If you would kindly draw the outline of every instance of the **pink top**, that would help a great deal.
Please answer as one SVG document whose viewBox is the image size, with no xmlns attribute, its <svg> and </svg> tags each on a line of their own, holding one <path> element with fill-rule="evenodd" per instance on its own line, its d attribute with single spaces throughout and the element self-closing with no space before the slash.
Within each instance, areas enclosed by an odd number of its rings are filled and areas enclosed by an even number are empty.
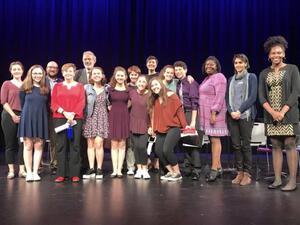
<svg viewBox="0 0 300 225">
<path fill-rule="evenodd" d="M 12 110 L 21 111 L 20 100 L 19 94 L 20 90 L 21 89 L 11 82 L 11 80 L 8 80 L 4 82 L 1 88 L 1 104 L 3 105 L 6 103 L 8 103 Z"/>
<path fill-rule="evenodd" d="M 204 131 L 206 135 L 213 136 L 228 136 L 228 131 L 227 126 L 225 118 L 226 112 L 225 93 L 226 91 L 227 81 L 225 77 L 222 73 L 218 73 L 206 77 L 203 81 L 199 87 L 199 109 L 200 129 Z M 211 112 L 217 112 L 215 124 L 211 125 L 210 120 Z"/>
</svg>

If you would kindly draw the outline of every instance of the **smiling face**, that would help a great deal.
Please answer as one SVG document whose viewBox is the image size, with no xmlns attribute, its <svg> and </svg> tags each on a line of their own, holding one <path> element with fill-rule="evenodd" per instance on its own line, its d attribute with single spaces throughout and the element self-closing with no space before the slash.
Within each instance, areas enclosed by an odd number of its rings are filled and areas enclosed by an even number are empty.
<svg viewBox="0 0 300 225">
<path fill-rule="evenodd" d="M 175 67 L 175 76 L 179 79 L 181 80 L 182 79 L 186 76 L 187 70 L 187 69 L 182 68 L 184 67 Z"/>
<path fill-rule="evenodd" d="M 102 70 L 94 68 L 92 71 L 91 79 L 96 83 L 100 83 L 104 77 L 104 73 L 103 75 Z"/>
<path fill-rule="evenodd" d="M 162 88 L 161 84 L 156 80 L 152 80 L 150 87 L 152 92 L 156 94 L 159 94 Z"/>
<path fill-rule="evenodd" d="M 205 63 L 205 71 L 207 75 L 211 75 L 215 74 L 217 70 L 217 66 L 215 62 L 212 60 L 207 60 Z"/>
<path fill-rule="evenodd" d="M 137 80 L 138 80 L 139 74 L 134 71 L 132 71 L 129 75 L 130 81 L 132 84 L 136 84 Z"/>
<path fill-rule="evenodd" d="M 152 71 L 156 71 L 155 70 L 157 67 L 157 63 L 155 59 L 151 59 L 149 60 L 148 60 L 146 65 L 148 69 L 148 70 Z"/>
<path fill-rule="evenodd" d="M 83 60 L 82 58 L 84 66 L 84 67 L 89 70 L 91 70 L 94 66 L 96 62 L 95 58 L 92 54 L 88 53 L 87 53 L 83 55 Z"/>
<path fill-rule="evenodd" d="M 163 75 L 165 80 L 168 82 L 172 81 L 174 77 L 174 69 L 172 68 L 166 68 L 166 69 Z"/>
<path fill-rule="evenodd" d="M 43 77 L 43 70 L 40 68 L 34 68 L 32 71 L 31 76 L 32 74 L 32 80 L 34 84 L 39 84 L 41 81 Z"/>
<path fill-rule="evenodd" d="M 245 62 L 241 59 L 240 58 L 236 58 L 234 61 L 234 67 L 236 72 L 239 73 L 240 73 L 247 69 L 247 65 L 248 66 L 246 62 Z"/>
<path fill-rule="evenodd" d="M 117 83 L 117 84 L 121 85 L 124 84 L 127 78 L 126 73 L 125 75 L 124 71 L 118 70 L 115 75 L 115 79 Z"/>
<path fill-rule="evenodd" d="M 269 58 L 273 65 L 277 65 L 283 62 L 283 60 L 285 56 L 285 52 L 282 46 L 277 45 L 272 47 L 269 53 Z"/>
<path fill-rule="evenodd" d="M 10 71 L 13 78 L 18 80 L 21 79 L 21 75 L 22 76 L 24 71 L 23 71 L 22 67 L 18 64 L 15 64 L 14 66 L 13 64 Z"/>
<path fill-rule="evenodd" d="M 148 84 L 146 77 L 143 76 L 138 78 L 136 83 L 137 87 L 138 90 L 140 91 L 144 91 L 146 88 Z"/>
<path fill-rule="evenodd" d="M 52 61 L 48 63 L 46 68 L 46 72 L 48 76 L 52 77 L 56 77 L 58 73 L 58 66 L 56 62 Z"/>
<path fill-rule="evenodd" d="M 62 74 L 65 80 L 66 81 L 71 82 L 73 81 L 75 76 L 75 72 L 73 67 L 71 67 L 67 68 L 68 69 L 62 71 Z"/>
</svg>

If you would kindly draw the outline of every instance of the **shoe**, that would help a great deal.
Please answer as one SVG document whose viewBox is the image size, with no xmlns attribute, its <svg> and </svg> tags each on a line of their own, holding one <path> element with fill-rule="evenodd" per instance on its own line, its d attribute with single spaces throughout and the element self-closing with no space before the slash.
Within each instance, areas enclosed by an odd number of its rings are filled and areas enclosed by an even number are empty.
<svg viewBox="0 0 300 225">
<path fill-rule="evenodd" d="M 292 185 L 288 183 L 288 184 L 281 188 L 281 191 L 286 192 L 291 192 L 296 190 L 297 188 L 297 187 L 296 183 L 292 183 Z"/>
<path fill-rule="evenodd" d="M 61 183 L 65 181 L 65 178 L 61 176 L 60 176 L 56 178 L 55 181 L 57 183 Z"/>
<path fill-rule="evenodd" d="M 15 176 L 14 172 L 8 172 L 7 179 L 13 179 Z"/>
<path fill-rule="evenodd" d="M 26 182 L 30 182 L 34 181 L 33 173 L 27 173 L 26 178 L 26 180 L 25 178 Z"/>
<path fill-rule="evenodd" d="M 163 176 L 160 177 L 161 180 L 167 180 L 173 175 L 171 174 L 173 173 L 169 172 Z"/>
<path fill-rule="evenodd" d="M 182 180 L 182 177 L 180 173 L 173 173 L 172 176 L 167 179 L 169 181 L 177 181 Z"/>
<path fill-rule="evenodd" d="M 232 180 L 232 184 L 240 184 L 243 178 L 244 174 L 244 172 L 242 171 L 238 171 L 237 176 Z"/>
<path fill-rule="evenodd" d="M 244 172 L 243 178 L 240 183 L 241 186 L 245 186 L 251 184 L 252 179 L 251 181 L 251 176 L 248 172 Z"/>
<path fill-rule="evenodd" d="M 91 168 L 83 175 L 83 179 L 88 179 L 95 178 L 96 174 L 95 175 L 95 170 L 92 168 Z"/>
<path fill-rule="evenodd" d="M 74 183 L 78 183 L 80 180 L 81 179 L 77 176 L 75 176 L 71 178 L 71 181 Z"/>
<path fill-rule="evenodd" d="M 57 173 L 57 168 L 50 168 L 51 172 L 51 175 L 56 175 Z"/>
<path fill-rule="evenodd" d="M 25 171 L 21 171 L 20 173 L 19 171 L 18 177 L 21 178 L 26 178 L 27 173 Z"/>
<path fill-rule="evenodd" d="M 211 169 L 208 177 L 206 180 L 208 182 L 212 182 L 216 181 L 216 180 L 218 176 L 218 171 L 213 169 Z"/>
<path fill-rule="evenodd" d="M 142 170 L 142 178 L 146 180 L 149 180 L 151 178 L 149 172 L 148 174 L 148 170 L 146 169 L 144 170 Z"/>
<path fill-rule="evenodd" d="M 99 167 L 96 172 L 96 174 L 95 178 L 98 179 L 103 179 L 103 172 Z"/>
<path fill-rule="evenodd" d="M 31 174 L 33 175 L 33 181 L 40 181 L 41 179 L 41 177 L 36 173 Z"/>
<path fill-rule="evenodd" d="M 281 187 L 282 185 L 281 181 L 280 183 L 279 183 L 275 181 L 273 183 L 268 186 L 268 190 L 269 189 L 273 190 L 271 189 L 277 189 Z"/>
<path fill-rule="evenodd" d="M 127 175 L 134 175 L 135 173 L 134 174 L 134 169 L 133 168 L 129 168 L 127 172 Z"/>
<path fill-rule="evenodd" d="M 141 179 L 142 177 L 142 172 L 139 168 L 136 172 L 136 174 L 134 176 L 135 179 Z"/>
<path fill-rule="evenodd" d="M 121 173 L 122 174 L 117 174 L 117 178 L 121 178 L 119 179 L 123 178 L 123 174 Z"/>
<path fill-rule="evenodd" d="M 200 178 L 200 173 L 199 172 L 194 170 L 191 174 L 191 179 L 195 181 L 198 181 Z"/>
<path fill-rule="evenodd" d="M 110 177 L 113 178 L 117 178 L 117 174 L 116 173 L 112 173 L 111 175 L 110 173 Z"/>
<path fill-rule="evenodd" d="M 218 176 L 217 174 L 218 179 L 219 177 L 220 179 L 223 174 L 223 171 L 224 173 L 222 166 L 221 168 L 217 168 Z"/>
</svg>

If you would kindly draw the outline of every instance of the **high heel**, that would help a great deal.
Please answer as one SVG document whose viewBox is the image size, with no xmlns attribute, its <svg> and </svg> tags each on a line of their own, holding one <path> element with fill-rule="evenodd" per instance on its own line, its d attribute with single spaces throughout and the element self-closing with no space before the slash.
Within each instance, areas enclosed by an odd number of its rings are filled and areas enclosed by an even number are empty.
<svg viewBox="0 0 300 225">
<path fill-rule="evenodd" d="M 218 171 L 213 169 L 211 169 L 208 177 L 206 180 L 208 182 L 212 182 L 216 181 L 216 180 L 218 176 Z"/>
</svg>

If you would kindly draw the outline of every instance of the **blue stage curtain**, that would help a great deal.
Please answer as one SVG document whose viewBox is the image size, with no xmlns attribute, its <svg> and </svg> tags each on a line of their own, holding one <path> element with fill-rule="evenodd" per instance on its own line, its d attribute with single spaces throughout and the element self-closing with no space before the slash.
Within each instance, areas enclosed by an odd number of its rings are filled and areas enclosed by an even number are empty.
<svg viewBox="0 0 300 225">
<path fill-rule="evenodd" d="M 27 69 L 33 64 L 41 64 L 45 66 L 49 60 L 55 60 L 61 65 L 67 62 L 74 62 L 78 68 L 82 67 L 81 57 L 84 50 L 93 50 L 97 56 L 97 64 L 104 67 L 105 73 L 110 76 L 114 67 L 120 65 L 127 67 L 133 64 L 140 65 L 145 73 L 145 58 L 151 54 L 158 56 L 160 69 L 166 64 L 171 64 L 176 60 L 185 60 L 188 65 L 189 73 L 194 75 L 196 79 L 202 80 L 201 65 L 207 56 L 214 55 L 219 58 L 225 75 L 230 76 L 233 70 L 231 61 L 234 53 L 244 52 L 250 57 L 251 69 L 256 74 L 267 65 L 267 58 L 263 51 L 263 43 L 268 36 L 281 34 L 288 39 L 290 46 L 287 53 L 288 62 L 299 64 L 299 32 L 300 28 L 299 11 L 296 1 L 267 0 L 133 0 L 1 0 L 0 4 L 0 23 L 1 27 L 0 36 L 0 65 L 1 81 L 9 78 L 8 71 L 9 63 L 14 60 L 21 60 Z"/>
</svg>

